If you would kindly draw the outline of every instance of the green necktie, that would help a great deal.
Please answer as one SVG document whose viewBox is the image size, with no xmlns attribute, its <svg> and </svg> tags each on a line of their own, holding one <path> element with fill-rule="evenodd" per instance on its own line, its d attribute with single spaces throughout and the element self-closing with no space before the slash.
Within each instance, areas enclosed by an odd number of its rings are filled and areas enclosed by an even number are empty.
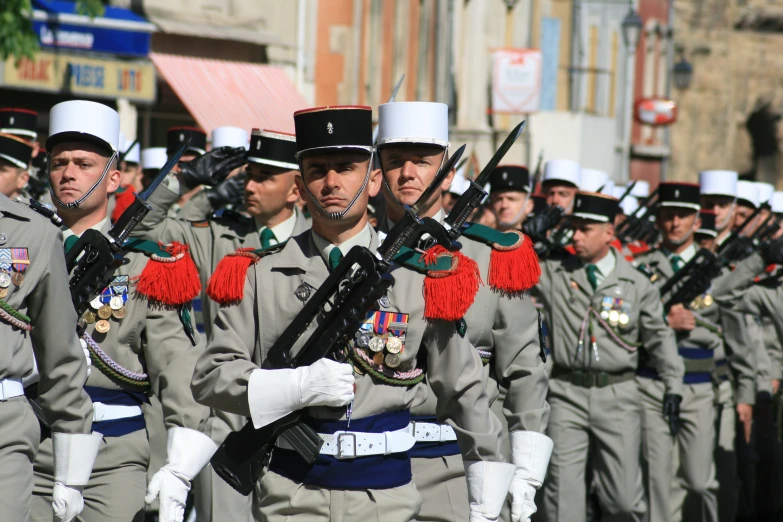
<svg viewBox="0 0 783 522">
<path fill-rule="evenodd" d="M 338 247 L 333 247 L 329 254 L 329 263 L 330 271 L 333 271 L 339 264 L 343 258 L 343 255 Z"/>
<path fill-rule="evenodd" d="M 588 280 L 593 290 L 596 290 L 598 283 L 596 274 L 598 270 L 597 266 L 594 264 L 588 264 L 586 269 Z"/>
<path fill-rule="evenodd" d="M 266 228 L 261 231 L 260 237 L 262 248 L 267 248 L 271 245 L 271 241 L 276 238 L 274 232 L 270 228 Z"/>
<path fill-rule="evenodd" d="M 683 258 L 678 255 L 675 255 L 671 256 L 670 261 L 672 267 L 675 273 L 676 273 L 682 268 L 683 264 Z"/>
<path fill-rule="evenodd" d="M 66 253 L 69 252 L 79 239 L 79 237 L 75 235 L 72 235 L 65 239 L 64 244 L 64 249 Z"/>
</svg>

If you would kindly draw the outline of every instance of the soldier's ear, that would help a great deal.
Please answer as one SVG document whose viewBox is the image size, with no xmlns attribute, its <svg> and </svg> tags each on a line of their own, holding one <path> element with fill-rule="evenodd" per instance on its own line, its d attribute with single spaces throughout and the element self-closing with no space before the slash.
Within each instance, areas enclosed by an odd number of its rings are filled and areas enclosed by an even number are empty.
<svg viewBox="0 0 783 522">
<path fill-rule="evenodd" d="M 525 208 L 524 211 L 525 215 L 529 215 L 534 209 L 534 202 L 531 197 L 528 197 L 525 204 Z"/>
<path fill-rule="evenodd" d="M 375 169 L 370 174 L 370 178 L 368 182 L 367 190 L 369 197 L 375 197 L 379 193 L 381 185 L 382 175 L 382 169 Z"/>
<path fill-rule="evenodd" d="M 291 186 L 288 192 L 286 199 L 286 203 L 296 203 L 300 198 L 301 192 L 296 180 L 300 178 L 298 174 L 294 176 L 294 182 Z"/>
</svg>

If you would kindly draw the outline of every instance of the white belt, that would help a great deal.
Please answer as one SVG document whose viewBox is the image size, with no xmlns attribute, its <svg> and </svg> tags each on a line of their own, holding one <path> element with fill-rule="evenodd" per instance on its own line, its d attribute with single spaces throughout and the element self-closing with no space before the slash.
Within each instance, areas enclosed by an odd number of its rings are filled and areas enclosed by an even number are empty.
<svg viewBox="0 0 783 522">
<path fill-rule="evenodd" d="M 414 421 L 409 424 L 408 429 L 409 433 L 414 436 L 416 442 L 442 442 L 457 441 L 455 430 L 450 425 Z"/>
<path fill-rule="evenodd" d="M 0 401 L 5 401 L 11 398 L 24 395 L 24 387 L 20 379 L 9 379 L 0 380 Z"/>
<path fill-rule="evenodd" d="M 332 434 L 318 434 L 324 441 L 319 454 L 335 456 L 339 460 L 374 455 L 385 455 L 405 452 L 414 446 L 415 441 L 407 427 L 396 431 L 376 433 L 345 431 L 339 431 Z M 276 445 L 283 449 L 294 449 L 281 439 L 277 439 Z"/>
<path fill-rule="evenodd" d="M 96 422 L 112 420 L 135 417 L 142 415 L 142 410 L 140 406 L 120 405 L 109 405 L 99 402 L 93 402 L 93 407 L 94 411 L 93 416 L 93 422 Z"/>
</svg>

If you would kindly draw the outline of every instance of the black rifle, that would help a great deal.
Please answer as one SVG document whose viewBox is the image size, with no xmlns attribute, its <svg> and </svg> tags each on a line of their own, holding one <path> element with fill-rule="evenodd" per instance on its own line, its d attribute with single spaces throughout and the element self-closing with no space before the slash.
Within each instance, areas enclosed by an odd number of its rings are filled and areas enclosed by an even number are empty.
<svg viewBox="0 0 783 522">
<path fill-rule="evenodd" d="M 650 238 L 652 234 L 651 228 L 654 229 L 654 225 L 650 221 L 650 217 L 655 214 L 654 209 L 657 203 L 658 188 L 650 195 L 646 204 L 639 207 L 618 226 L 615 231 L 615 236 L 621 243 L 626 244 L 636 240 L 642 240 Z"/>
<path fill-rule="evenodd" d="M 468 188 L 456 202 L 451 211 L 445 219 L 445 223 L 450 226 L 448 233 L 453 241 L 462 234 L 462 227 L 472 213 L 487 195 L 483 188 L 492 172 L 521 134 L 527 122 L 523 121 L 515 127 L 475 180 L 471 180 Z"/>
<path fill-rule="evenodd" d="M 693 258 L 660 288 L 660 293 L 662 300 L 664 296 L 671 295 L 664 302 L 664 312 L 668 313 L 671 308 L 677 304 L 689 305 L 694 299 L 709 290 L 713 280 L 721 274 L 721 265 L 716 255 L 706 249 L 700 249 Z"/>
<path fill-rule="evenodd" d="M 364 247 L 354 246 L 309 300 L 270 349 L 263 367 L 274 369 L 293 368 L 309 365 L 328 356 L 340 361 L 345 360 L 351 341 L 370 308 L 392 285 L 394 280 L 389 272 L 391 261 L 403 247 L 415 248 L 425 234 L 450 250 L 453 244 L 446 231 L 439 223 L 431 218 L 420 219 L 413 210 L 423 208 L 458 161 L 464 149 L 464 145 L 444 164 L 434 180 L 412 207 L 405 206 L 406 214 L 390 231 L 378 251 L 381 259 Z M 234 489 L 244 495 L 249 495 L 269 461 L 275 442 L 279 439 L 297 452 L 306 463 L 313 464 L 318 457 L 323 441 L 313 429 L 302 421 L 305 412 L 298 410 L 256 430 L 250 421 L 239 431 L 230 433 L 212 457 L 211 463 L 215 472 Z M 296 355 L 291 351 L 297 341 L 320 316 L 318 326 Z"/>
<path fill-rule="evenodd" d="M 760 207 L 754 210 L 739 227 L 733 229 L 728 237 L 717 249 L 717 254 L 720 261 L 724 266 L 741 261 L 753 253 L 758 248 L 753 236 L 741 236 L 742 232 L 748 225 L 752 221 L 756 218 L 761 211 Z"/>
<path fill-rule="evenodd" d="M 108 233 L 111 238 L 106 238 L 101 232 L 93 229 L 86 230 L 66 254 L 66 264 L 70 277 L 69 285 L 74 306 L 79 318 L 86 311 L 92 298 L 110 284 L 115 267 L 115 255 L 121 252 L 124 243 L 133 229 L 146 215 L 152 208 L 146 201 L 174 166 L 190 144 L 189 138 L 169 159 L 146 190 L 139 194 L 135 194 L 135 200 L 122 214 Z M 86 326 L 80 320 L 76 331 L 81 336 Z"/>
</svg>

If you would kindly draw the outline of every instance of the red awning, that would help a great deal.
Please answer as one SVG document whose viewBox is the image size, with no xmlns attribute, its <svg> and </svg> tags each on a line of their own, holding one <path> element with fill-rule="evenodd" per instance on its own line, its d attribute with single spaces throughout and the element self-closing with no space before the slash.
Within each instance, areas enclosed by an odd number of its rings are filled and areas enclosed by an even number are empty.
<svg viewBox="0 0 783 522">
<path fill-rule="evenodd" d="M 237 126 L 249 130 L 256 128 L 294 133 L 293 112 L 310 107 L 283 70 L 273 66 L 155 53 L 149 54 L 157 69 L 201 127 L 209 134 L 214 128 L 222 126 Z"/>
</svg>

